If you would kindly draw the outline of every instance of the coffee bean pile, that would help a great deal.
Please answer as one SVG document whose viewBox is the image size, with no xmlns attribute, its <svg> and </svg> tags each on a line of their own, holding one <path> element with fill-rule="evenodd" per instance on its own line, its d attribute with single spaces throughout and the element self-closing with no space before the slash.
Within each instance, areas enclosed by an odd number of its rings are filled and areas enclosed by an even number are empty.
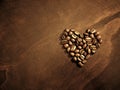
<svg viewBox="0 0 120 90">
<path fill-rule="evenodd" d="M 61 43 L 65 49 L 68 54 L 69 54 L 73 61 L 77 63 L 78 65 L 82 67 L 87 61 L 91 55 L 95 54 L 97 49 L 99 48 L 102 42 L 101 36 L 100 36 L 99 32 L 98 32 L 94 29 L 88 29 L 84 32 L 86 33 L 81 34 L 73 29 L 65 29 L 62 34 L 61 37 Z"/>
</svg>

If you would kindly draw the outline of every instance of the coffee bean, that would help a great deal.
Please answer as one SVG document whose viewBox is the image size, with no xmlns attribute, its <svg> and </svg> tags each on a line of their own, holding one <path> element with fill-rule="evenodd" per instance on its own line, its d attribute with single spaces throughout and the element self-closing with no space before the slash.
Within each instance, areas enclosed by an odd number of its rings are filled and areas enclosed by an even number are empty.
<svg viewBox="0 0 120 90">
<path fill-rule="evenodd" d="M 70 36 L 74 34 L 73 33 L 71 30 L 69 33 Z"/>
<path fill-rule="evenodd" d="M 83 49 L 80 53 L 81 55 L 84 54 L 85 51 Z"/>
<path fill-rule="evenodd" d="M 97 50 L 92 50 L 93 55 L 96 51 Z"/>
<path fill-rule="evenodd" d="M 86 37 L 85 40 L 87 41 L 91 41 L 93 40 L 89 37 Z"/>
<path fill-rule="evenodd" d="M 67 49 L 67 52 L 70 52 L 71 48 L 69 46 Z"/>
<path fill-rule="evenodd" d="M 80 52 L 80 50 L 78 49 L 76 49 L 75 52 L 76 53 Z"/>
<path fill-rule="evenodd" d="M 101 44 L 102 43 L 102 39 L 99 39 L 99 43 Z"/>
<path fill-rule="evenodd" d="M 82 61 L 79 56 L 77 59 L 80 63 Z"/>
<path fill-rule="evenodd" d="M 72 30 L 72 32 L 76 30 L 74 29 L 70 29 L 71 32 Z"/>
<path fill-rule="evenodd" d="M 76 57 L 79 57 L 81 55 L 78 53 L 76 53 Z"/>
<path fill-rule="evenodd" d="M 88 33 L 92 30 L 89 29 L 87 29 L 86 32 Z"/>
<path fill-rule="evenodd" d="M 96 47 L 99 48 L 100 46 L 99 42 L 98 44 L 97 42 Z"/>
<path fill-rule="evenodd" d="M 80 42 L 81 47 L 83 44 L 83 42 Z"/>
<path fill-rule="evenodd" d="M 94 34 L 90 34 L 90 37 L 93 38 L 94 38 Z"/>
<path fill-rule="evenodd" d="M 77 61 L 77 57 L 74 56 L 73 59 L 75 61 Z"/>
<path fill-rule="evenodd" d="M 85 36 L 82 34 L 80 34 L 79 37 L 82 38 Z"/>
<path fill-rule="evenodd" d="M 63 40 L 62 39 L 61 44 L 67 44 L 69 42 L 67 40 Z"/>
<path fill-rule="evenodd" d="M 76 35 L 72 34 L 72 38 L 76 39 L 78 37 Z"/>
<path fill-rule="evenodd" d="M 71 30 L 69 29 L 65 29 L 65 32 L 69 32 Z"/>
<path fill-rule="evenodd" d="M 69 45 L 73 45 L 73 44 L 70 40 L 69 43 L 68 41 Z"/>
<path fill-rule="evenodd" d="M 84 52 L 83 55 L 86 56 L 87 54 L 87 52 Z"/>
<path fill-rule="evenodd" d="M 81 34 L 77 31 L 73 32 L 77 35 Z"/>
<path fill-rule="evenodd" d="M 75 39 L 72 38 L 71 41 L 74 42 L 75 42 Z"/>
<path fill-rule="evenodd" d="M 71 47 L 71 51 L 75 51 L 76 47 L 77 46 L 73 45 Z"/>
<path fill-rule="evenodd" d="M 82 47 L 80 46 L 77 47 L 80 49 L 82 49 Z"/>
<path fill-rule="evenodd" d="M 68 36 L 67 35 L 66 40 L 70 40 L 70 36 Z"/>
<path fill-rule="evenodd" d="M 67 48 L 70 46 L 68 44 L 64 44 L 64 47 Z"/>
<path fill-rule="evenodd" d="M 93 29 L 89 32 L 94 33 L 97 31 L 94 29 Z"/>
<path fill-rule="evenodd" d="M 69 34 L 66 32 L 64 32 L 64 35 L 67 36 Z"/>
<path fill-rule="evenodd" d="M 82 38 L 77 38 L 77 41 L 81 42 L 82 40 Z"/>
<path fill-rule="evenodd" d="M 91 49 L 90 48 L 86 51 L 90 54 L 91 53 Z"/>
<path fill-rule="evenodd" d="M 67 36 L 63 35 L 61 37 L 62 40 L 66 39 L 66 37 Z"/>
<path fill-rule="evenodd" d="M 87 61 L 88 60 L 83 60 L 82 62 L 84 65 Z"/>
<path fill-rule="evenodd" d="M 80 52 L 80 54 L 84 52 L 84 49 L 81 49 Z"/>
<path fill-rule="evenodd" d="M 84 55 L 80 55 L 80 57 L 83 61 L 85 57 Z"/>
<path fill-rule="evenodd" d="M 94 39 L 92 40 L 93 44 L 96 44 L 98 42 L 96 41 L 98 40 Z"/>
<path fill-rule="evenodd" d="M 89 36 L 89 33 L 84 33 L 84 36 Z"/>
<path fill-rule="evenodd" d="M 84 42 L 82 43 L 86 43 L 86 40 L 85 39 L 81 40 Z"/>
<path fill-rule="evenodd" d="M 76 54 L 74 52 L 70 52 L 70 55 L 73 56 Z"/>
<path fill-rule="evenodd" d="M 101 33 L 97 32 L 96 31 L 95 36 L 97 36 Z"/>
<path fill-rule="evenodd" d="M 86 48 L 87 44 L 85 44 L 84 43 L 83 48 Z"/>
<path fill-rule="evenodd" d="M 80 62 L 78 62 L 78 65 L 82 67 L 84 64 Z"/>
<path fill-rule="evenodd" d="M 97 37 L 98 40 L 102 38 L 101 37 L 99 34 Z"/>
<path fill-rule="evenodd" d="M 89 53 L 86 57 L 86 59 L 90 58 L 90 54 Z"/>
</svg>

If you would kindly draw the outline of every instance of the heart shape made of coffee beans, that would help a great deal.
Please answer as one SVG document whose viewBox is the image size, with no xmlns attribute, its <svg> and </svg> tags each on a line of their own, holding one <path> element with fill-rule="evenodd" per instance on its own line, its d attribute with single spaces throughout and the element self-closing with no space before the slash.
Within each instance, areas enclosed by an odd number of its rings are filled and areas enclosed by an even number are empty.
<svg viewBox="0 0 120 90">
<path fill-rule="evenodd" d="M 86 33 L 81 34 L 77 31 L 76 31 L 73 29 L 65 29 L 62 34 L 61 37 L 61 43 L 63 46 L 65 50 L 69 55 L 72 59 L 72 61 L 76 62 L 78 66 L 79 65 L 81 67 L 85 64 L 91 55 L 95 54 L 97 49 L 101 47 L 100 46 L 102 42 L 101 35 L 100 37 L 99 31 L 98 33 L 95 29 L 91 28 L 93 29 L 88 29 L 84 32 Z"/>
</svg>

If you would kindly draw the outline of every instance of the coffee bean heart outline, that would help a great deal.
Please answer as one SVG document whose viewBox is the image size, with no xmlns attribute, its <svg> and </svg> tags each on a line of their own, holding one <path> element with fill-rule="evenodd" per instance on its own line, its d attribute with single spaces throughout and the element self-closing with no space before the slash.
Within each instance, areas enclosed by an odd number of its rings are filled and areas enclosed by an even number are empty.
<svg viewBox="0 0 120 90">
<path fill-rule="evenodd" d="M 91 28 L 93 29 L 88 29 L 84 32 L 86 33 L 81 34 L 77 31 L 76 31 L 73 29 L 65 29 L 62 34 L 61 37 L 61 43 L 63 46 L 65 50 L 69 55 L 72 59 L 72 61 L 76 62 L 77 64 L 78 65 L 82 67 L 93 54 L 95 54 L 97 49 L 101 47 L 100 46 L 102 42 L 102 41 L 99 31 L 98 33 L 95 29 Z"/>
</svg>

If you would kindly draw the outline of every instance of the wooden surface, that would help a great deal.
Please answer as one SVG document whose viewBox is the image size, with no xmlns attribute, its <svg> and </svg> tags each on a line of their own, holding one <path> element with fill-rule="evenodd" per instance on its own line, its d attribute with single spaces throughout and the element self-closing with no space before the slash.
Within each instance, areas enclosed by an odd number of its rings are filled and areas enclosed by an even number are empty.
<svg viewBox="0 0 120 90">
<path fill-rule="evenodd" d="M 120 0 L 0 0 L 0 90 L 120 90 L 120 30 Z M 94 56 L 91 57 L 86 65 L 82 68 L 77 67 L 64 52 L 59 42 L 59 37 L 62 32 L 65 28 L 74 28 L 81 33 L 83 33 L 87 27 L 93 27 L 97 29 L 102 35 L 103 43 L 101 47 Z"/>
</svg>

